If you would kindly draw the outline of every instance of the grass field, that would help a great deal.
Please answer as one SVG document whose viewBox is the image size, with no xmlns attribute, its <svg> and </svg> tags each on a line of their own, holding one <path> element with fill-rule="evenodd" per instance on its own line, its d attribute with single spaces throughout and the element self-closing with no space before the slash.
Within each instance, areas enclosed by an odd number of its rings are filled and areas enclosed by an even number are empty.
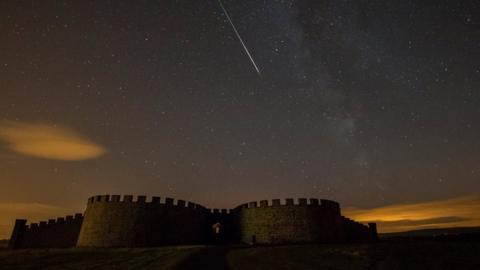
<svg viewBox="0 0 480 270">
<path fill-rule="evenodd" d="M 5 248 L 6 248 L 8 244 L 8 240 L 0 240 L 0 249 Z"/>
<path fill-rule="evenodd" d="M 400 241 L 386 241 L 374 244 L 322 245 L 277 246 L 267 247 L 247 247 L 235 246 L 217 247 L 201 246 L 167 247 L 144 249 L 61 249 L 23 250 L 13 251 L 4 249 L 0 250 L 0 269 L 170 269 L 174 270 L 183 269 L 230 269 L 234 270 L 265 269 L 384 269 L 476 269 L 480 269 L 480 242 L 443 242 L 408 240 Z"/>
</svg>

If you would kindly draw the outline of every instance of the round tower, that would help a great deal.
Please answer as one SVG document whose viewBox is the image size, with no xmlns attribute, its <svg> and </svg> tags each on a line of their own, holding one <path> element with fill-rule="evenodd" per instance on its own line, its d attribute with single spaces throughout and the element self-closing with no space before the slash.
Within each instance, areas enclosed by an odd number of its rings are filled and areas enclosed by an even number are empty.
<svg viewBox="0 0 480 270">
<path fill-rule="evenodd" d="M 124 195 L 122 199 L 121 195 L 100 195 L 89 198 L 81 230 L 76 246 L 83 247 L 144 247 L 165 245 L 192 244 L 203 242 L 206 234 L 207 222 L 207 209 L 200 205 L 182 200 L 176 200 L 167 197 L 162 203 L 159 197 L 153 197 L 148 203 L 145 196 L 139 196 L 134 201 L 132 195 Z"/>
<path fill-rule="evenodd" d="M 266 200 L 244 204 L 239 206 L 232 211 L 238 230 L 238 239 L 244 243 L 257 244 L 307 243 L 310 242 L 343 242 L 345 238 L 339 204 L 333 201 L 327 200 L 309 199 L 301 198 L 296 201 L 293 199 L 286 199 L 283 205 L 279 199 L 272 200 L 271 203 Z"/>
</svg>

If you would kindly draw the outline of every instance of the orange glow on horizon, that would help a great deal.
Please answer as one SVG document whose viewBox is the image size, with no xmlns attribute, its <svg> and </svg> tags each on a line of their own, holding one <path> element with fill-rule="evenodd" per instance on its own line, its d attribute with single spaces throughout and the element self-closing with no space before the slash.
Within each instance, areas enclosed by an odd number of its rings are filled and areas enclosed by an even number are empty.
<svg viewBox="0 0 480 270">
<path fill-rule="evenodd" d="M 406 204 L 401 204 L 391 205 L 370 209 L 346 208 L 344 211 L 344 215 L 357 221 L 365 223 L 368 222 L 377 222 L 379 231 L 383 233 L 435 228 L 460 227 L 465 227 L 480 226 L 480 196 L 468 196 L 436 201 Z"/>
<path fill-rule="evenodd" d="M 49 219 L 66 216 L 67 215 L 72 215 L 75 211 L 68 209 L 52 205 L 37 203 L 0 203 L 0 239 L 8 239 L 13 229 L 15 219 L 27 219 L 29 223 L 48 220 Z"/>
</svg>

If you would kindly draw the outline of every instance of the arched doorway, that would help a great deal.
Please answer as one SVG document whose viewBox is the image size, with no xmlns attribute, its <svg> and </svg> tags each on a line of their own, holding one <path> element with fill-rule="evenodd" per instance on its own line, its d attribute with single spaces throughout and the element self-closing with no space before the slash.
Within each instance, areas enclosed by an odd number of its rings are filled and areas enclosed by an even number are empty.
<svg viewBox="0 0 480 270">
<path fill-rule="evenodd" d="M 215 235 L 220 235 L 222 232 L 222 227 L 221 223 L 217 222 L 218 223 L 214 223 L 212 226 L 212 233 Z"/>
<path fill-rule="evenodd" d="M 225 233 L 223 225 L 219 222 L 217 222 L 212 224 L 211 229 L 212 242 L 215 244 L 220 244 L 225 243 Z"/>
</svg>

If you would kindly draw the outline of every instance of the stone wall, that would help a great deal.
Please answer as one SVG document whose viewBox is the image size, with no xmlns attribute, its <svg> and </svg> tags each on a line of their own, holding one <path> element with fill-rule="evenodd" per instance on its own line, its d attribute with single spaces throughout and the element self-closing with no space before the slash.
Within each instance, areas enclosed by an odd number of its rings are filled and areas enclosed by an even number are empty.
<svg viewBox="0 0 480 270">
<path fill-rule="evenodd" d="M 60 217 L 56 219 L 52 219 L 38 223 L 33 223 L 26 226 L 27 220 L 16 220 L 15 227 L 10 240 L 9 247 L 14 249 L 21 248 L 57 248 L 74 247 L 76 244 L 83 220 L 83 214 L 75 214 L 75 216 Z"/>
<path fill-rule="evenodd" d="M 234 224 L 233 215 L 231 214 L 231 210 L 225 209 L 211 209 L 208 215 L 208 226 L 207 242 L 213 244 L 225 244 L 234 242 L 234 236 L 236 232 L 237 228 Z M 217 232 L 214 227 L 219 224 L 220 227 Z"/>
<path fill-rule="evenodd" d="M 78 239 L 77 246 L 102 247 L 143 247 L 165 245 L 192 244 L 204 242 L 206 234 L 208 210 L 201 205 L 181 200 L 175 200 L 167 197 L 162 204 L 159 197 L 153 197 L 148 203 L 145 196 L 138 196 L 135 202 L 132 195 L 126 195 L 122 198 L 118 195 L 92 196 L 88 201 L 84 222 Z"/>
<path fill-rule="evenodd" d="M 238 227 L 238 237 L 240 241 L 246 243 L 269 244 L 298 243 L 321 242 L 341 242 L 345 240 L 345 235 L 343 229 L 339 205 L 335 202 L 326 200 L 310 199 L 310 201 L 302 198 L 295 202 L 294 199 L 286 199 L 283 205 L 280 200 L 253 202 L 240 206 L 233 210 L 232 215 Z"/>
<path fill-rule="evenodd" d="M 369 223 L 369 227 L 345 217 L 342 217 L 342 221 L 346 236 L 346 242 L 364 242 L 373 241 L 377 239 L 376 224 L 374 223 Z"/>
<path fill-rule="evenodd" d="M 207 209 L 199 204 L 167 198 L 161 201 L 160 197 L 153 197 L 148 202 L 146 196 L 138 196 L 134 199 L 132 195 L 100 195 L 89 198 L 84 216 L 79 215 L 26 225 L 26 220 L 17 220 L 9 246 L 13 248 L 41 248 L 78 246 L 83 247 L 149 247 L 165 245 L 241 243 L 254 244 L 319 243 L 352 242 L 362 242 L 375 240 L 377 236 L 375 224 L 364 225 L 341 216 L 340 205 L 335 201 L 301 198 L 297 200 L 291 199 L 254 202 L 243 204 L 233 209 Z"/>
</svg>

